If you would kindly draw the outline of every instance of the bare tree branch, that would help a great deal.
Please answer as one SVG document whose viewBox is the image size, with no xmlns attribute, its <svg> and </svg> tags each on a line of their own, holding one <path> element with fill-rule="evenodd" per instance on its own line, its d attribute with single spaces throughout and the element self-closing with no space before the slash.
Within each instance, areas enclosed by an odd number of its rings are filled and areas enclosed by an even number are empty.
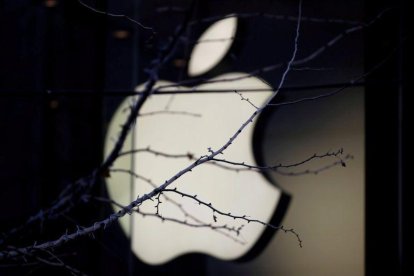
<svg viewBox="0 0 414 276">
<path fill-rule="evenodd" d="M 322 159 L 328 157 L 334 157 L 338 158 L 341 162 L 342 166 L 345 166 L 345 163 L 341 157 L 340 157 L 343 153 L 343 149 L 339 149 L 338 151 L 334 152 L 328 152 L 324 154 L 315 154 L 301 161 L 295 163 L 287 164 L 283 164 L 281 163 L 277 165 L 269 166 L 259 166 L 243 163 L 245 162 L 236 162 L 223 159 L 215 158 L 211 159 L 214 161 L 219 162 L 226 163 L 231 165 L 244 167 L 248 169 L 267 170 L 276 170 L 282 168 L 288 168 L 297 167 L 309 162 L 315 159 Z"/>
<path fill-rule="evenodd" d="M 153 217 L 159 219 L 164 222 L 165 221 L 180 224 L 191 227 L 198 228 L 208 228 L 212 230 L 229 238 L 235 242 L 242 244 L 246 244 L 243 241 L 223 231 L 224 230 L 228 232 L 237 234 L 238 237 L 240 234 L 240 227 L 231 227 L 227 225 L 214 225 L 211 223 L 202 222 L 202 221 L 192 216 L 185 212 L 185 216 L 194 219 L 195 223 L 187 220 L 183 220 L 172 217 L 166 217 L 162 215 L 158 212 L 152 213 L 142 211 L 138 208 L 135 208 L 133 211 L 145 217 Z M 113 204 L 120 208 L 126 207 L 116 202 L 111 199 L 99 197 L 92 197 L 92 199 L 99 201 Z M 160 193 L 158 195 L 161 195 L 168 199 L 164 193 Z M 157 200 L 160 198 L 157 195 Z M 183 207 L 180 205 L 181 209 Z"/>
<path fill-rule="evenodd" d="M 14 250 L 0 252 L 0 259 L 14 257 L 38 250 L 42 250 L 59 246 L 68 241 L 87 235 L 92 234 L 98 230 L 103 229 L 127 214 L 131 214 L 135 207 L 139 206 L 145 201 L 152 198 L 164 190 L 183 175 L 190 172 L 198 166 L 211 160 L 216 156 L 223 153 L 252 121 L 256 116 L 262 112 L 274 97 L 278 94 L 279 90 L 283 85 L 286 77 L 295 58 L 298 50 L 298 43 L 300 32 L 300 20 L 302 12 L 302 0 L 300 0 L 298 10 L 298 19 L 292 55 L 283 73 L 277 89 L 273 95 L 257 110 L 249 117 L 224 145 L 217 150 L 209 149 L 209 154 L 201 157 L 193 163 L 180 171 L 157 188 L 131 202 L 131 203 L 107 218 L 99 221 L 88 227 L 76 231 L 69 234 L 65 234 L 54 240 L 48 241 L 38 245 L 34 245 L 30 247 L 24 247 Z M 121 151 L 123 143 L 138 113 L 140 107 L 146 99 L 153 91 L 153 87 L 157 78 L 157 73 L 161 66 L 171 55 L 171 51 L 175 48 L 179 35 L 178 33 L 167 49 L 163 51 L 158 61 L 153 63 L 154 67 L 149 71 L 150 77 L 145 86 L 146 93 L 142 95 L 134 106 L 127 120 L 122 129 L 120 137 L 111 153 L 101 167 L 109 167 L 118 156 Z M 280 229 L 286 232 L 296 233 L 291 229 L 285 229 L 282 227 Z M 182 26 L 179 32 L 185 30 Z M 131 113 L 134 115 L 132 119 Z M 188 17 L 185 19 L 188 21 Z"/>
<path fill-rule="evenodd" d="M 160 111 L 156 111 L 141 113 L 137 116 L 141 117 L 157 115 L 163 114 L 164 115 L 181 115 L 195 117 L 202 117 L 202 115 L 198 113 L 194 113 L 185 111 L 181 111 L 163 110 L 158 110 Z"/>
<path fill-rule="evenodd" d="M 20 226 L 14 228 L 3 234 L 3 236 L 8 238 L 29 226 L 35 222 L 53 218 L 65 213 L 72 208 L 74 199 L 81 194 L 87 193 L 93 185 L 97 182 L 99 177 L 107 172 L 119 155 L 125 142 L 127 136 L 135 122 L 140 109 L 149 96 L 154 92 L 153 86 L 158 79 L 158 72 L 162 67 L 171 57 L 178 43 L 180 36 L 186 28 L 187 24 L 190 19 L 190 14 L 184 18 L 184 23 L 177 28 L 173 37 L 166 48 L 159 50 L 158 58 L 152 63 L 151 68 L 146 70 L 149 76 L 144 86 L 144 91 L 132 105 L 130 113 L 121 128 L 120 134 L 111 152 L 103 162 L 101 166 L 94 170 L 91 174 L 76 181 L 69 185 L 64 189 L 50 208 L 40 211 Z M 0 239 L 0 245 L 5 242 L 5 238 Z"/>
<path fill-rule="evenodd" d="M 280 21 L 292 21 L 296 23 L 299 19 L 302 22 L 323 23 L 333 24 L 354 25 L 363 25 L 367 23 L 361 22 L 362 21 L 333 18 L 325 18 L 302 16 L 300 19 L 296 16 L 288 15 L 277 14 L 273 14 L 261 12 L 255 12 L 253 13 L 241 13 L 223 14 L 209 17 L 191 21 L 189 24 L 191 26 L 196 24 L 213 22 L 222 19 L 232 17 L 244 18 L 245 19 L 262 17 L 262 18 Z"/>
<path fill-rule="evenodd" d="M 346 37 L 351 34 L 364 29 L 371 26 L 384 16 L 389 10 L 388 8 L 377 15 L 377 16 L 367 23 L 351 27 L 338 34 L 329 40 L 323 45 L 318 48 L 303 58 L 295 60 L 292 62 L 291 66 L 297 66 L 305 64 L 313 60 L 319 56 L 329 48 L 333 46 Z M 196 85 L 201 82 L 203 83 L 209 83 L 230 82 L 237 81 L 243 79 L 254 77 L 267 72 L 273 71 L 284 67 L 285 63 L 278 63 L 276 64 L 270 65 L 259 68 L 249 72 L 244 76 L 215 79 L 198 78 L 176 82 L 175 84 L 163 85 L 157 87 L 156 91 L 168 91 L 168 88 L 184 85 Z M 192 87 L 190 91 L 197 91 L 196 87 Z"/>
<path fill-rule="evenodd" d="M 156 34 L 155 30 L 151 27 L 147 26 L 136 20 L 124 14 L 117 14 L 99 10 L 89 5 L 88 5 L 81 0 L 78 0 L 78 3 L 82 5 L 84 7 L 94 12 L 94 13 L 101 14 L 106 16 L 119 18 L 123 18 L 137 25 L 141 28 L 147 31 L 150 31 L 152 35 L 153 36 L 157 35 Z"/>
<path fill-rule="evenodd" d="M 202 205 L 212 210 L 213 211 L 213 215 L 216 213 L 222 215 L 222 216 L 231 218 L 235 220 L 237 219 L 245 221 L 248 223 L 257 223 L 270 228 L 277 230 L 281 230 L 287 233 L 289 232 L 295 235 L 298 241 L 300 247 L 302 247 L 302 241 L 300 238 L 299 234 L 293 229 L 286 229 L 283 225 L 281 226 L 275 226 L 257 219 L 252 219 L 245 215 L 235 215 L 230 213 L 226 213 L 222 211 L 219 210 L 212 205 L 212 203 L 208 203 L 205 201 L 201 200 L 196 196 L 198 195 L 190 195 L 186 193 L 179 191 L 175 188 L 173 189 L 164 189 L 163 192 L 170 192 L 178 194 L 183 197 L 189 198 L 195 201 L 200 205 Z"/>
</svg>

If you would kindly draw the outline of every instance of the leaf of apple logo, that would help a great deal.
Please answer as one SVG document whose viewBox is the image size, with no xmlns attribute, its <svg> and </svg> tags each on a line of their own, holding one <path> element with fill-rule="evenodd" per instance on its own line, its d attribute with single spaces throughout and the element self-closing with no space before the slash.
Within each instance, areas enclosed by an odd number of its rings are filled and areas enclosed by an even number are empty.
<svg viewBox="0 0 414 276">
<path fill-rule="evenodd" d="M 141 115 L 150 114 L 152 116 L 140 116 L 133 134 L 124 146 L 124 151 L 133 149 L 148 148 L 167 153 L 183 154 L 188 153 L 196 157 L 206 154 L 208 146 L 215 150 L 226 142 L 241 124 L 242 120 L 253 112 L 253 107 L 244 101 L 235 93 L 214 94 L 206 93 L 183 93 L 174 95 L 173 102 L 169 93 L 151 96 L 141 110 Z M 157 218 L 140 216 L 135 214 L 120 221 L 124 233 L 131 238 L 133 251 L 144 262 L 150 264 L 161 264 L 171 260 L 180 255 L 193 252 L 208 254 L 224 260 L 232 260 L 241 259 L 263 248 L 263 240 L 268 239 L 267 230 L 262 225 L 252 224 L 245 225 L 240 235 L 230 238 L 225 232 L 208 228 L 195 228 L 169 222 L 163 222 Z M 241 171 L 227 170 L 217 166 L 206 164 L 179 179 L 175 184 L 178 189 L 189 194 L 197 194 L 198 198 L 207 200 L 218 209 L 251 217 L 275 224 L 279 223 L 286 207 L 281 204 L 283 195 L 280 189 L 270 183 L 263 174 L 251 171 Z M 205 73 L 219 62 L 230 48 L 231 40 L 225 40 L 218 44 L 213 41 L 234 36 L 237 22 L 236 17 L 230 17 L 217 22 L 207 29 L 200 39 L 213 42 L 197 44 L 192 53 L 189 65 L 189 75 L 194 76 Z M 161 184 L 192 161 L 187 158 L 169 158 L 143 152 L 132 156 L 128 155 L 118 158 L 113 168 L 130 169 L 143 176 L 150 177 L 153 183 Z M 203 207 L 188 199 L 168 195 L 170 200 L 163 200 L 158 209 L 162 216 L 191 221 L 209 223 L 213 222 L 212 210 Z M 146 193 L 154 189 L 147 182 L 139 178 L 134 179 L 132 192 L 129 186 L 130 175 L 117 173 L 108 178 L 107 187 L 110 198 L 124 205 L 137 196 Z M 254 128 L 252 124 L 225 153 L 224 157 L 229 160 L 255 164 L 252 140 Z M 257 78 L 251 77 L 229 82 L 205 83 L 195 88 L 202 90 L 272 89 L 265 82 Z M 109 127 L 105 145 L 106 155 L 113 146 L 112 138 L 116 137 L 120 125 L 125 119 L 130 99 L 126 99 L 115 113 Z M 261 105 L 269 97 L 270 92 L 261 93 L 243 92 L 254 104 Z M 240 225 L 244 223 L 216 215 L 217 224 Z M 142 212 L 155 213 L 154 202 L 148 201 L 139 207 Z M 236 72 L 218 76 L 212 80 L 247 76 Z M 175 87 L 161 90 L 167 92 L 176 89 L 185 90 L 190 88 Z M 158 87 L 173 83 L 160 80 Z M 158 112 L 165 111 L 167 105 L 170 112 Z M 179 205 L 171 203 L 179 201 Z"/>
</svg>

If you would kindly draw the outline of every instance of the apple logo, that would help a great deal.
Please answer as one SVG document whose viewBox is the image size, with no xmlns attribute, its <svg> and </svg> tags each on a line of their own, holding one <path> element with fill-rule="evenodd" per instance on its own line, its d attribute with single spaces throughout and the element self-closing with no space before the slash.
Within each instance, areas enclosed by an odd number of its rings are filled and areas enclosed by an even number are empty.
<svg viewBox="0 0 414 276">
<path fill-rule="evenodd" d="M 138 149 L 147 149 L 172 155 L 166 156 L 152 153 L 144 150 L 136 153 L 119 157 L 112 169 L 130 170 L 140 176 L 133 178 L 129 173 L 113 173 L 107 180 L 107 190 L 110 198 L 121 204 L 127 204 L 137 196 L 151 191 L 154 187 L 145 179 L 151 179 L 151 183 L 160 184 L 194 160 L 189 160 L 191 156 L 198 157 L 206 154 L 209 147 L 216 149 L 223 145 L 240 126 L 243 120 L 254 112 L 254 107 L 245 101 L 240 101 L 240 96 L 235 93 L 190 93 L 191 90 L 243 90 L 243 95 L 256 105 L 262 105 L 270 95 L 271 87 L 262 80 L 255 77 L 242 78 L 248 74 L 234 72 L 214 77 L 212 82 L 202 84 L 196 87 L 167 87 L 174 84 L 167 81 L 158 81 L 155 87 L 162 87 L 159 94 L 151 96 L 143 106 L 134 129 L 125 143 L 123 151 Z M 195 228 L 149 216 L 144 217 L 136 213 L 122 219 L 120 223 L 125 234 L 130 238 L 133 251 L 139 259 L 148 264 L 160 265 L 186 253 L 201 253 L 210 255 L 223 260 L 242 260 L 252 257 L 262 250 L 274 231 L 259 224 L 245 222 L 213 214 L 212 210 L 188 198 L 184 198 L 172 193 L 165 193 L 160 196 L 162 202 L 157 208 L 155 201 L 147 201 L 138 208 L 145 213 L 155 213 L 156 207 L 163 217 L 172 218 L 197 224 L 210 223 L 220 225 L 228 224 L 243 228 L 239 236 L 219 229 L 203 228 Z M 227 213 L 243 215 L 276 225 L 280 223 L 288 204 L 287 196 L 263 173 L 255 171 L 231 170 L 212 164 L 203 164 L 173 183 L 178 190 L 193 195 L 212 204 L 216 208 Z M 233 38 L 237 27 L 237 18 L 229 17 L 213 23 L 202 35 L 199 40 L 209 42 L 196 44 L 192 52 L 188 67 L 188 74 L 193 77 L 204 74 L 220 62 L 231 46 Z M 256 164 L 253 146 L 254 124 L 251 124 L 225 152 L 223 156 L 226 160 Z M 125 120 L 131 99 L 126 99 L 115 112 L 110 123 L 105 142 L 105 154 L 109 153 L 119 130 L 119 126 Z M 249 92 L 249 89 L 261 89 L 270 91 L 257 93 Z M 170 94 L 175 90 L 188 90 L 189 93 Z M 215 82 L 216 80 L 238 78 L 236 81 Z"/>
</svg>

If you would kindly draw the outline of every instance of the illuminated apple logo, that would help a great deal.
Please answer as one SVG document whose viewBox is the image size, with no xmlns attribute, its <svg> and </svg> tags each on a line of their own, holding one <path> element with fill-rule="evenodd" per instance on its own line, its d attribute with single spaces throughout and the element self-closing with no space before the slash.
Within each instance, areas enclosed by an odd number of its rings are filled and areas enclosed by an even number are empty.
<svg viewBox="0 0 414 276">
<path fill-rule="evenodd" d="M 143 107 L 134 130 L 124 147 L 123 151 L 135 149 L 148 149 L 172 155 L 170 156 L 158 155 L 144 150 L 135 154 L 122 156 L 115 163 L 113 168 L 131 170 L 159 185 L 194 160 L 190 160 L 192 156 L 197 157 L 207 154 L 207 148 L 217 149 L 228 140 L 244 120 L 254 111 L 253 107 L 234 93 L 181 93 L 173 95 L 161 93 L 150 97 Z M 213 214 L 211 209 L 198 205 L 195 201 L 172 194 L 167 194 L 168 200 L 161 196 L 162 203 L 158 206 L 160 214 L 165 217 L 188 221 L 194 224 L 209 223 L 220 225 L 228 224 L 238 226 L 245 224 L 239 236 L 219 229 L 195 228 L 167 221 L 163 222 L 158 218 L 136 214 L 121 220 L 121 226 L 126 235 L 131 239 L 133 251 L 143 262 L 150 264 L 161 264 L 187 253 L 203 253 L 225 260 L 233 260 L 242 259 L 260 250 L 265 240 L 270 238 L 265 227 L 261 225 L 239 221 Z M 179 190 L 210 202 L 215 208 L 234 214 L 246 215 L 266 222 L 279 223 L 286 207 L 282 191 L 274 185 L 261 173 L 250 171 L 236 171 L 209 164 L 204 164 L 173 183 Z M 190 76 L 196 76 L 206 72 L 219 63 L 231 46 L 232 38 L 236 32 L 237 20 L 234 16 L 213 23 L 198 40 L 212 41 L 208 43 L 199 43 L 194 47 L 188 66 Z M 150 191 L 154 188 L 143 178 L 134 178 L 131 188 L 131 174 L 114 173 L 107 181 L 107 187 L 110 198 L 122 204 L 126 204 L 138 196 Z M 170 92 L 176 90 L 238 90 L 261 89 L 271 91 L 270 87 L 261 79 L 250 77 L 235 81 L 206 83 L 194 88 L 177 87 L 163 88 L 160 92 Z M 255 164 L 252 139 L 255 125 L 251 125 L 222 156 L 229 160 Z M 115 113 L 110 123 L 105 145 L 105 154 L 109 152 L 119 131 L 119 126 L 125 120 L 131 99 L 126 99 Z M 257 93 L 244 91 L 242 95 L 257 105 L 262 105 L 272 92 Z M 146 201 L 140 208 L 141 212 L 154 213 L 156 209 L 154 201 Z M 228 73 L 217 77 L 212 80 L 228 79 L 247 76 L 243 73 Z M 159 81 L 157 87 L 174 84 L 166 81 Z"/>
</svg>

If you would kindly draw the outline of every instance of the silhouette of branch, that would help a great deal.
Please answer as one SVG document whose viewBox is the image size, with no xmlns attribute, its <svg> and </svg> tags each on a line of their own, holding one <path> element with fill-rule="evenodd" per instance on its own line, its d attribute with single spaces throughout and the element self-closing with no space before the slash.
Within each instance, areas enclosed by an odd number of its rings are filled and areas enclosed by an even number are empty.
<svg viewBox="0 0 414 276">
<path fill-rule="evenodd" d="M 383 17 L 390 9 L 386 9 L 380 13 L 367 23 L 355 26 L 348 28 L 340 33 L 336 35 L 321 46 L 303 58 L 294 60 L 290 66 L 296 67 L 307 63 L 313 60 L 319 56 L 329 48 L 330 48 L 351 34 L 364 29 L 371 26 Z M 214 79 L 198 78 L 180 81 L 174 84 L 162 85 L 157 87 L 155 91 L 164 91 L 169 88 L 180 86 L 196 85 L 199 83 L 210 83 L 231 82 L 253 77 L 257 76 L 264 73 L 273 71 L 277 69 L 281 69 L 287 63 L 278 63 L 259 68 L 251 71 L 247 73 L 243 76 L 222 78 L 218 79 Z M 197 91 L 196 87 L 192 87 L 189 91 Z"/>
<path fill-rule="evenodd" d="M 250 13 L 246 12 L 244 13 L 240 13 L 222 14 L 203 18 L 191 21 L 189 24 L 191 26 L 198 24 L 215 22 L 221 19 L 232 17 L 236 17 L 245 19 L 256 18 L 263 18 L 272 20 L 283 21 L 290 21 L 297 22 L 298 18 L 297 16 L 278 14 L 274 14 L 263 12 L 254 12 Z M 364 25 L 365 23 L 361 21 L 355 20 L 344 19 L 334 18 L 325 18 L 315 17 L 303 16 L 300 18 L 301 22 L 321 23 L 330 24 L 353 25 Z M 177 6 L 165 6 L 155 9 L 159 13 L 163 13 L 172 12 L 183 13 L 188 11 L 187 9 Z"/>
<path fill-rule="evenodd" d="M 162 110 L 158 111 L 151 111 L 153 112 L 140 113 L 138 116 L 140 117 L 156 115 L 162 114 L 165 115 L 182 115 L 194 117 L 202 117 L 202 115 L 198 113 L 189 112 L 185 111 L 179 111 L 165 110 Z"/>
<path fill-rule="evenodd" d="M 257 110 L 252 114 L 230 138 L 224 145 L 217 150 L 213 150 L 209 147 L 209 154 L 201 157 L 193 163 L 180 171 L 169 179 L 163 184 L 146 194 L 138 198 L 117 212 L 102 220 L 96 222 L 88 227 L 83 228 L 69 234 L 61 235 L 58 239 L 45 242 L 38 245 L 34 245 L 29 247 L 23 247 L 19 249 L 0 252 L 0 259 L 15 257 L 26 253 L 30 253 L 34 251 L 57 247 L 68 241 L 87 235 L 91 234 L 110 225 L 126 214 L 130 214 L 135 207 L 139 206 L 145 201 L 152 198 L 164 190 L 183 175 L 188 173 L 198 166 L 211 160 L 216 156 L 223 153 L 234 141 L 247 126 L 252 123 L 256 116 L 263 111 L 267 105 L 278 93 L 279 89 L 283 86 L 285 79 L 296 56 L 298 49 L 298 43 L 300 32 L 300 20 L 298 20 L 294 42 L 292 55 L 282 75 L 278 88 L 272 96 Z M 122 142 L 117 142 L 113 150 L 103 165 L 109 167 L 118 156 L 121 151 L 123 143 L 130 128 L 143 102 L 150 95 L 153 90 L 158 70 L 171 54 L 171 49 L 165 51 L 166 55 L 160 58 L 158 62 L 154 62 L 155 66 L 149 71 L 150 77 L 146 85 L 146 93 L 140 96 L 131 113 L 135 115 L 132 119 L 130 116 L 124 125 L 121 135 L 125 136 Z M 300 0 L 298 10 L 298 18 L 301 19 L 302 9 L 302 0 Z M 279 228 L 284 231 L 295 233 L 292 229 Z M 168 48 L 175 47 L 176 43 L 172 42 Z M 177 41 L 179 35 L 177 35 L 174 40 Z"/>
<path fill-rule="evenodd" d="M 353 156 L 348 154 L 344 158 L 340 160 L 324 166 L 314 169 L 307 169 L 302 171 L 292 172 L 285 172 L 278 170 L 275 172 L 281 175 L 290 176 L 299 176 L 312 174 L 316 175 L 322 172 L 332 168 L 340 165 L 344 167 L 346 167 L 346 163 L 343 161 L 353 159 Z"/>
<path fill-rule="evenodd" d="M 147 70 L 148 78 L 144 86 L 143 92 L 131 106 L 129 114 L 125 122 L 121 127 L 120 133 L 113 148 L 102 164 L 89 175 L 78 180 L 67 186 L 60 194 L 50 208 L 41 210 L 20 226 L 11 229 L 2 235 L 4 238 L 0 239 L 0 245 L 4 243 L 7 239 L 36 222 L 55 218 L 68 211 L 78 202 L 81 195 L 87 194 L 93 185 L 98 181 L 98 177 L 105 175 L 114 162 L 118 157 L 121 151 L 127 136 L 135 122 L 140 109 L 149 96 L 154 92 L 153 87 L 158 79 L 158 73 L 165 63 L 169 61 L 178 44 L 179 38 L 185 29 L 191 16 L 187 15 L 184 19 L 182 24 L 177 28 L 172 38 L 167 46 L 159 51 L 158 56 Z M 93 9 L 93 11 L 100 12 Z M 113 16 L 111 13 L 109 16 Z"/>
<path fill-rule="evenodd" d="M 315 154 L 301 161 L 289 164 L 280 163 L 276 165 L 266 166 L 260 166 L 254 165 L 222 159 L 214 158 L 205 164 L 216 166 L 216 167 L 237 172 L 250 171 L 259 172 L 267 170 L 272 170 L 280 175 L 291 176 L 296 176 L 308 174 L 317 174 L 330 168 L 340 165 L 344 167 L 346 166 L 346 160 L 350 160 L 354 157 L 348 154 L 342 158 L 343 152 L 342 148 L 334 152 L 327 152 L 323 154 Z M 335 157 L 339 159 L 338 161 L 329 164 L 316 169 L 309 169 L 297 172 L 287 172 L 279 169 L 287 169 L 303 165 L 315 159 L 321 159 L 329 157 Z M 197 160 L 192 153 L 178 154 L 171 154 L 151 149 L 147 148 L 138 149 L 122 152 L 120 156 L 124 155 L 147 152 L 156 156 L 161 156 L 167 158 L 185 158 L 191 160 Z M 155 184 L 151 182 L 151 180 L 143 178 L 142 176 L 136 174 L 132 171 L 123 169 L 112 169 L 109 171 L 118 172 L 125 172 L 135 176 L 136 177 L 141 179 L 154 186 Z M 228 164 L 233 166 L 222 165 L 222 163 Z"/>
<path fill-rule="evenodd" d="M 171 203 L 177 207 L 182 213 L 185 217 L 190 219 L 199 225 L 204 225 L 204 227 L 208 227 L 212 229 L 212 230 L 229 238 L 236 242 L 242 244 L 246 243 L 232 236 L 227 233 L 215 228 L 214 229 L 210 227 L 211 223 L 207 223 L 198 218 L 189 212 L 184 208 L 182 204 L 172 199 L 163 193 L 158 194 L 163 196 L 165 200 Z M 138 179 L 140 179 L 152 186 L 154 188 L 158 187 L 150 179 L 140 175 L 136 173 L 131 170 L 121 169 L 112 169 L 111 172 L 120 172 L 129 174 Z M 93 199 L 97 199 L 103 202 L 111 203 L 121 208 L 126 207 L 111 199 L 107 199 L 98 197 L 92 197 Z M 92 196 L 87 196 L 87 201 Z M 156 215 L 160 215 L 157 209 Z M 216 222 L 215 216 L 213 216 L 213 220 Z M 158 202 L 160 200 L 158 196 L 157 198 Z M 159 203 L 155 206 L 159 207 Z M 140 213 L 143 215 L 146 215 L 144 214 Z M 179 221 L 174 221 L 177 222 Z M 203 226 L 198 226 L 201 227 Z"/>
<path fill-rule="evenodd" d="M 150 31 L 152 35 L 152 37 L 156 35 L 156 34 L 155 30 L 151 27 L 147 26 L 136 20 L 124 14 L 117 14 L 99 10 L 89 5 L 88 5 L 83 1 L 82 0 L 78 0 L 78 3 L 84 7 L 94 12 L 94 13 L 101 14 L 106 16 L 118 18 L 122 18 L 127 20 L 137 25 L 141 28 L 147 31 Z"/>
<path fill-rule="evenodd" d="M 323 23 L 332 24 L 355 25 L 366 25 L 366 23 L 360 21 L 334 18 L 324 18 L 303 16 L 300 18 L 297 16 L 277 14 L 273 14 L 261 12 L 255 12 L 253 13 L 239 13 L 223 14 L 209 17 L 200 19 L 194 20 L 189 23 L 190 26 L 197 24 L 204 23 L 209 23 L 217 21 L 221 19 L 232 17 L 236 17 L 245 19 L 254 18 L 262 18 L 280 21 L 292 21 L 296 23 L 299 19 L 302 22 Z"/>
<path fill-rule="evenodd" d="M 167 217 L 160 214 L 158 210 L 154 213 L 146 212 L 142 211 L 138 208 L 135 208 L 133 211 L 145 217 L 153 217 L 159 219 L 164 222 L 165 221 L 185 225 L 190 227 L 199 228 L 208 228 L 231 239 L 236 242 L 242 244 L 246 244 L 243 241 L 229 234 L 230 233 L 235 233 L 239 237 L 241 228 L 239 227 L 231 227 L 226 224 L 222 225 L 215 225 L 211 223 L 205 223 L 198 219 L 195 219 L 195 223 L 187 220 L 183 220 L 172 217 Z M 124 208 L 124 206 L 111 199 L 99 197 L 90 197 L 93 199 L 101 202 L 110 203 L 120 208 Z M 166 198 L 169 198 L 161 192 L 157 195 L 157 200 L 160 200 L 158 195 L 162 195 Z M 185 212 L 185 217 L 189 217 L 194 219 L 194 217 Z M 228 231 L 223 233 L 223 230 Z"/>
<path fill-rule="evenodd" d="M 309 162 L 315 159 L 320 159 L 328 157 L 335 157 L 339 159 L 343 167 L 345 164 L 344 160 L 340 157 L 343 153 L 343 149 L 342 148 L 335 152 L 328 152 L 324 154 L 315 154 L 301 161 L 289 164 L 281 164 L 270 166 L 259 166 L 248 164 L 244 162 L 238 162 L 230 161 L 223 159 L 214 158 L 211 160 L 218 162 L 226 163 L 231 165 L 244 167 L 248 169 L 267 170 L 276 170 L 282 168 L 288 168 L 297 167 Z"/>
<path fill-rule="evenodd" d="M 287 229 L 283 226 L 275 226 L 257 219 L 252 219 L 245 215 L 236 215 L 229 213 L 224 212 L 219 210 L 212 205 L 212 203 L 208 203 L 205 201 L 199 199 L 197 195 L 192 195 L 179 191 L 175 188 L 173 189 L 164 189 L 163 192 L 170 192 L 175 193 L 183 197 L 189 198 L 195 201 L 200 205 L 202 205 L 212 210 L 213 211 L 213 215 L 218 214 L 222 216 L 231 218 L 235 220 L 237 219 L 240 220 L 244 221 L 248 223 L 257 223 L 270 228 L 277 230 L 281 230 L 285 232 L 286 233 L 291 233 L 295 235 L 298 241 L 300 247 L 302 247 L 302 241 L 300 238 L 299 234 L 293 229 Z"/>
<path fill-rule="evenodd" d="M 240 96 L 242 101 L 246 101 L 247 102 L 257 110 L 259 108 L 253 103 L 252 102 L 249 98 L 245 98 L 242 94 L 243 93 L 241 93 L 236 90 L 235 89 L 235 93 L 239 95 Z"/>
<path fill-rule="evenodd" d="M 126 155 L 145 152 L 153 154 L 156 156 L 160 156 L 170 158 L 189 158 L 191 161 L 194 156 L 190 153 L 180 154 L 171 154 L 155 150 L 154 150 L 149 147 L 146 148 L 136 149 L 135 149 L 122 152 L 119 155 L 120 157 Z"/>
<path fill-rule="evenodd" d="M 63 262 L 63 260 L 55 254 L 50 251 L 51 250 L 41 250 L 39 251 L 44 254 L 37 254 L 39 253 L 34 254 L 27 252 L 23 252 L 22 250 L 23 258 L 26 261 L 22 264 L 19 264 L 24 266 L 27 265 L 38 265 L 43 264 L 47 266 L 60 267 L 66 270 L 72 275 L 79 275 L 86 276 L 88 275 L 79 270 Z M 16 250 L 18 251 L 21 249 L 11 246 L 7 247 L 12 250 Z M 28 259 L 35 260 L 34 262 L 28 262 Z M 9 264 L 9 266 L 13 266 L 13 264 Z"/>
<path fill-rule="evenodd" d="M 403 42 L 404 44 L 408 37 L 404 37 L 400 43 L 389 52 L 387 56 L 382 59 L 376 64 L 371 68 L 363 74 L 349 81 L 349 83 L 344 85 L 341 87 L 332 91 L 311 97 L 306 97 L 295 100 L 289 101 L 280 102 L 280 103 L 269 104 L 269 106 L 280 106 L 296 104 L 309 101 L 313 101 L 321 99 L 330 97 L 338 94 L 364 79 L 380 68 L 393 57 Z"/>
</svg>

